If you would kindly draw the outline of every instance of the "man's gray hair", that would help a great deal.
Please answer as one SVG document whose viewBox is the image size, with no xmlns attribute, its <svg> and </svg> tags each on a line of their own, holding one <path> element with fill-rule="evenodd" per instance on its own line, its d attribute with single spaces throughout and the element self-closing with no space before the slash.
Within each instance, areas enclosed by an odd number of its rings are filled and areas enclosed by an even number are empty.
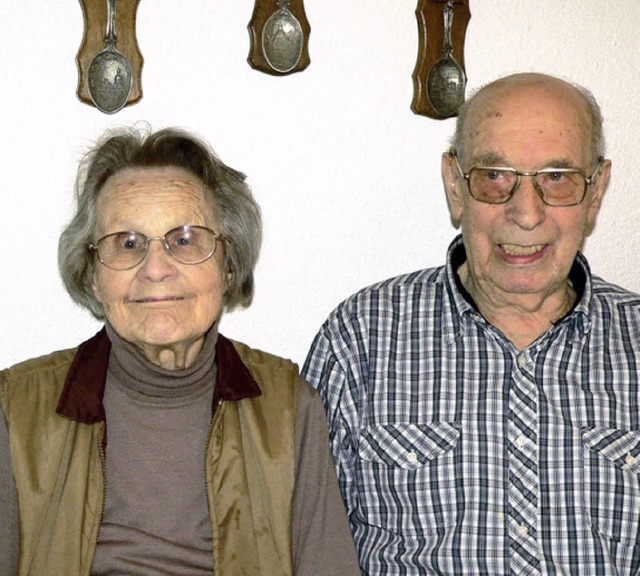
<svg viewBox="0 0 640 576">
<path fill-rule="evenodd" d="M 72 299 L 99 320 L 104 320 L 104 310 L 93 294 L 92 284 L 95 258 L 88 248 L 89 244 L 96 241 L 97 201 L 101 190 L 109 178 L 120 171 L 133 168 L 177 167 L 187 171 L 199 179 L 209 193 L 206 197 L 221 228 L 215 231 L 224 236 L 224 272 L 230 274 L 224 297 L 225 308 L 229 310 L 237 306 L 249 307 L 254 293 L 254 269 L 258 259 L 262 237 L 262 225 L 260 209 L 245 181 L 245 175 L 224 164 L 206 142 L 182 129 L 168 128 L 155 132 L 147 128 L 131 128 L 109 130 L 84 157 L 79 165 L 75 188 L 76 210 L 72 219 L 60 236 L 58 248 L 58 266 L 64 284 Z"/>
</svg>

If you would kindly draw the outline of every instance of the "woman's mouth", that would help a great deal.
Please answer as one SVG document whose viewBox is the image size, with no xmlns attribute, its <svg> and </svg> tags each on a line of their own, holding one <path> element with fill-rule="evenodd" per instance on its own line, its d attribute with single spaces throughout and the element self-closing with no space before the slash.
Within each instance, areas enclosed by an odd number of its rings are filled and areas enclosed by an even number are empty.
<svg viewBox="0 0 640 576">
<path fill-rule="evenodd" d="M 147 304 L 170 302 L 180 301 L 184 300 L 184 297 L 174 296 L 159 296 L 155 297 L 148 297 L 132 299 L 132 303 Z"/>
</svg>

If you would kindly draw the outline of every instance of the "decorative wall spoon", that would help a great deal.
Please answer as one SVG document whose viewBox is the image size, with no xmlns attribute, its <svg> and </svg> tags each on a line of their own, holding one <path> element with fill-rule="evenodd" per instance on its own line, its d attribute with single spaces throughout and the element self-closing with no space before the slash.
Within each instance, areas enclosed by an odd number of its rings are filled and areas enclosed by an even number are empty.
<svg viewBox="0 0 640 576">
<path fill-rule="evenodd" d="M 104 44 L 105 48 L 94 56 L 89 66 L 88 73 L 88 81 L 90 97 L 96 107 L 101 111 L 108 114 L 113 114 L 124 107 L 129 97 L 132 85 L 131 68 L 130 64 L 124 55 L 116 49 L 117 39 L 115 28 L 116 4 L 117 0 L 107 0 L 107 23 Z"/>
<path fill-rule="evenodd" d="M 463 70 L 453 56 L 453 48 L 451 38 L 451 33 L 454 9 L 452 0 L 448 0 L 443 11 L 444 21 L 444 36 L 441 56 L 430 69 L 427 78 L 427 97 L 434 111 L 441 117 L 453 116 L 464 101 L 465 96 L 466 78 Z"/>
<path fill-rule="evenodd" d="M 265 23 L 262 34 L 262 47 L 265 58 L 270 66 L 277 72 L 284 73 L 291 71 L 299 62 L 302 54 L 304 37 L 301 24 L 289 10 L 290 0 L 278 0 L 279 9 L 271 15 Z"/>
</svg>

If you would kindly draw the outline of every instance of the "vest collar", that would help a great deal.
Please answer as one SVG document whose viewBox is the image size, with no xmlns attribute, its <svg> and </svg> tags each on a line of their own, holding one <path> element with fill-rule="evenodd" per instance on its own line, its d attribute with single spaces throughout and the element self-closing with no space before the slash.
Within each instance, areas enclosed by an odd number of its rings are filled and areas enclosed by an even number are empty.
<svg viewBox="0 0 640 576">
<path fill-rule="evenodd" d="M 58 414 L 86 424 L 92 424 L 106 420 L 103 402 L 105 384 L 111 344 L 104 328 L 93 337 L 79 346 L 67 376 L 56 410 Z M 261 390 L 249 370 L 240 358 L 232 342 L 219 334 L 216 345 L 217 375 L 213 401 L 213 407 L 221 401 L 236 401 L 261 395 Z"/>
</svg>

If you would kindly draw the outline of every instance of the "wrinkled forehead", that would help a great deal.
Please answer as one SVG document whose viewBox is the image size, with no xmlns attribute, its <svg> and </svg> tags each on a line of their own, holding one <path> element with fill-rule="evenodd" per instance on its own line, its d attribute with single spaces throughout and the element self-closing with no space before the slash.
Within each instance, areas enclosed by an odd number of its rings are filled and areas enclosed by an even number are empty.
<svg viewBox="0 0 640 576">
<path fill-rule="evenodd" d="M 562 142 L 578 156 L 588 160 L 591 152 L 592 122 L 588 105 L 582 95 L 573 87 L 565 83 L 557 82 L 543 83 L 539 82 L 529 84 L 504 82 L 488 86 L 476 95 L 470 103 L 465 120 L 464 131 L 465 154 L 474 154 L 477 150 L 491 145 L 490 140 L 501 135 L 508 144 L 510 135 L 516 138 L 542 143 L 547 141 Z"/>
<path fill-rule="evenodd" d="M 115 193 L 124 192 L 135 192 L 139 190 L 154 190 L 159 194 L 171 194 L 172 190 L 179 189 L 191 194 L 196 198 L 205 198 L 205 186 L 199 178 L 190 172 L 182 168 L 170 166 L 164 167 L 134 168 L 123 169 L 110 176 L 101 188 L 98 194 L 98 199 L 106 199 Z"/>
<path fill-rule="evenodd" d="M 210 201 L 210 194 L 199 178 L 182 168 L 170 167 L 155 168 L 125 169 L 111 176 L 105 183 L 99 192 L 96 206 L 97 214 L 96 225 L 99 231 L 109 230 L 113 227 L 126 225 L 130 227 L 150 226 L 152 222 L 168 222 L 173 219 L 183 219 L 176 225 L 195 224 L 211 226 L 217 223 L 214 210 Z"/>
</svg>

